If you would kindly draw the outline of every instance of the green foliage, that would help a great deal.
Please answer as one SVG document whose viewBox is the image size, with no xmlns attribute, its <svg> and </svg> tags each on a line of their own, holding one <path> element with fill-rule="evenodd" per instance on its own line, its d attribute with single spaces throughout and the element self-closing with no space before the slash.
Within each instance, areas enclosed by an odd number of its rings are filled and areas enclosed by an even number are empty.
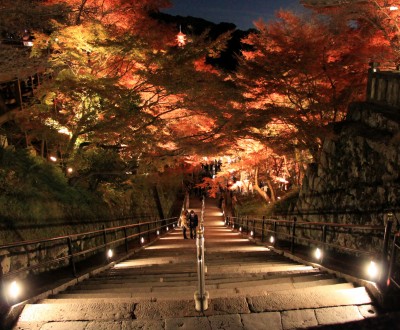
<svg viewBox="0 0 400 330">
<path fill-rule="evenodd" d="M 92 203 L 98 203 L 87 192 L 69 186 L 67 180 L 60 167 L 46 162 L 42 158 L 30 155 L 27 150 L 20 150 L 14 151 L 10 150 L 0 149 L 0 190 L 1 194 L 0 203 L 0 215 L 5 218 L 12 218 L 16 223 L 20 220 L 27 220 L 35 222 L 45 219 L 62 217 L 66 218 L 74 216 L 72 210 L 80 208 L 80 214 L 93 217 L 94 216 L 89 206 Z M 86 206 L 88 212 L 82 212 Z"/>
<path fill-rule="evenodd" d="M 257 194 L 241 195 L 237 195 L 237 199 L 238 201 L 235 205 L 235 213 L 241 216 L 254 216 L 256 217 L 280 215 L 286 216 L 292 211 L 295 204 L 297 200 L 299 191 L 298 187 L 289 192 L 281 199 L 273 203 L 268 204 Z"/>
<path fill-rule="evenodd" d="M 267 204 L 263 198 L 257 194 L 251 194 L 249 195 L 236 195 L 237 201 L 235 205 L 235 214 L 242 216 L 252 216 L 261 218 L 263 216 L 271 214 L 272 208 L 271 204 Z"/>
</svg>

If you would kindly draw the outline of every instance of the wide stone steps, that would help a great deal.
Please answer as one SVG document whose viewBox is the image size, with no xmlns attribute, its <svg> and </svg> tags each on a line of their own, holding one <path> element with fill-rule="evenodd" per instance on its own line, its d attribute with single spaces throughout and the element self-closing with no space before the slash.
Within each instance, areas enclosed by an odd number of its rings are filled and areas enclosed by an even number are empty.
<svg viewBox="0 0 400 330">
<path fill-rule="evenodd" d="M 245 281 L 239 285 L 237 283 L 211 284 L 206 285 L 206 290 L 209 292 L 210 298 L 223 297 L 230 297 L 247 296 L 264 294 L 266 295 L 271 292 L 286 291 L 297 292 L 319 290 L 323 289 L 327 292 L 334 290 L 352 289 L 353 285 L 349 283 L 339 283 L 334 279 L 327 279 L 318 281 L 300 282 L 295 283 L 275 280 L 276 281 L 268 281 L 268 280 L 250 283 Z M 146 298 L 150 296 L 154 299 L 176 299 L 179 295 L 179 299 L 189 299 L 193 298 L 194 293 L 197 289 L 196 285 L 190 286 L 177 286 L 172 288 L 171 286 L 155 286 L 139 287 L 133 288 L 128 286 L 120 287 L 109 287 L 103 286 L 97 289 L 93 287 L 91 288 L 84 288 L 58 295 L 57 298 L 64 298 L 113 297 L 123 296 L 123 297 Z M 174 294 L 170 295 L 173 288 Z"/>
<path fill-rule="evenodd" d="M 127 260 L 54 296 L 42 300 L 38 303 L 26 305 L 14 330 L 46 330 L 55 329 L 70 330 L 174 329 L 291 329 L 361 320 L 374 314 L 375 310 L 370 297 L 364 287 L 359 287 L 311 266 L 300 264 L 271 251 L 267 247 L 257 245 L 224 227 L 220 217 L 206 217 L 209 213 L 207 208 L 205 222 L 205 239 L 206 289 L 209 295 L 208 308 L 203 313 L 195 310 L 194 292 L 198 290 L 196 247 L 195 240 L 183 240 L 180 230 L 175 230 Z M 211 207 L 210 214 L 221 214 L 218 209 Z"/>
</svg>

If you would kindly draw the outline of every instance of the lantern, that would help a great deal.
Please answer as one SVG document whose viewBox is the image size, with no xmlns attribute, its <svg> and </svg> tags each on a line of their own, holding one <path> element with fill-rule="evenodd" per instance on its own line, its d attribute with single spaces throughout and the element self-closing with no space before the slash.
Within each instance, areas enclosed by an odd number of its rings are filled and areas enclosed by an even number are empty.
<svg viewBox="0 0 400 330">
<path fill-rule="evenodd" d="M 180 26 L 180 30 L 176 37 L 177 43 L 179 47 L 183 47 L 186 43 L 186 35 L 181 31 L 181 27 Z"/>
</svg>

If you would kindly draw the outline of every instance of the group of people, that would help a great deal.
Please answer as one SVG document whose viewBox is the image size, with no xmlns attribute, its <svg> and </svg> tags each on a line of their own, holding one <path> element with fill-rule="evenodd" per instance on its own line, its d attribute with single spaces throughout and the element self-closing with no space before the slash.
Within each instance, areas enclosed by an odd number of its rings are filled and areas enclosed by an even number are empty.
<svg viewBox="0 0 400 330">
<path fill-rule="evenodd" d="M 196 236 L 196 229 L 198 225 L 198 215 L 192 209 L 189 213 L 187 210 L 184 210 L 181 215 L 180 220 L 180 225 L 182 229 L 184 239 L 188 239 L 187 235 L 186 233 L 189 228 L 190 231 L 190 238 L 195 240 Z"/>
</svg>

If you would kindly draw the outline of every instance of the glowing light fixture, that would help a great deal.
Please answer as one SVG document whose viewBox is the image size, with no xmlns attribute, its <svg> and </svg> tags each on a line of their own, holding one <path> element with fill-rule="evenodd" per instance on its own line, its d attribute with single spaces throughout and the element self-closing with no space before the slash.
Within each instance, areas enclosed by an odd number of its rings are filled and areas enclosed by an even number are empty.
<svg viewBox="0 0 400 330">
<path fill-rule="evenodd" d="M 371 261 L 368 266 L 367 268 L 367 272 L 368 276 L 372 279 L 376 279 L 378 277 L 379 273 L 379 269 L 377 264 L 373 261 Z"/>
<path fill-rule="evenodd" d="M 255 236 L 254 235 L 254 231 L 252 230 L 250 234 L 251 237 Z"/>
<path fill-rule="evenodd" d="M 111 259 L 113 256 L 113 251 L 114 250 L 110 249 L 107 251 L 107 255 L 108 259 Z"/>
<path fill-rule="evenodd" d="M 160 231 L 158 229 L 157 231 L 157 235 L 160 235 Z"/>
<path fill-rule="evenodd" d="M 21 288 L 19 284 L 15 281 L 14 281 L 9 285 L 8 292 L 8 296 L 11 300 L 15 301 L 19 296 L 21 293 Z"/>
<path fill-rule="evenodd" d="M 242 227 L 241 228 L 240 226 L 239 231 L 242 232 Z"/>
<path fill-rule="evenodd" d="M 23 44 L 24 46 L 28 47 L 32 47 L 33 45 L 33 38 L 30 34 L 28 30 L 25 30 L 25 32 L 22 38 Z"/>
<path fill-rule="evenodd" d="M 322 258 L 322 253 L 321 249 L 317 248 L 315 251 L 314 255 L 317 260 L 321 260 Z"/>
<path fill-rule="evenodd" d="M 275 241 L 275 240 L 274 236 L 271 236 L 269 240 L 269 241 L 272 245 Z"/>
<path fill-rule="evenodd" d="M 167 231 L 169 231 L 169 227 L 167 225 L 166 230 Z"/>
<path fill-rule="evenodd" d="M 389 9 L 390 11 L 394 11 L 398 10 L 398 6 L 394 5 L 390 6 Z"/>
<path fill-rule="evenodd" d="M 73 168 L 69 167 L 67 170 L 67 171 L 70 175 L 73 171 Z"/>
<path fill-rule="evenodd" d="M 185 46 L 186 42 L 186 35 L 181 31 L 181 27 L 180 26 L 180 30 L 176 37 L 177 43 L 179 47 L 181 47 Z"/>
<path fill-rule="evenodd" d="M 54 162 L 58 161 L 56 160 L 58 159 L 54 156 L 50 156 L 49 159 Z"/>
<path fill-rule="evenodd" d="M 140 240 L 142 244 L 145 242 L 144 236 L 143 238 L 142 236 Z"/>
</svg>

